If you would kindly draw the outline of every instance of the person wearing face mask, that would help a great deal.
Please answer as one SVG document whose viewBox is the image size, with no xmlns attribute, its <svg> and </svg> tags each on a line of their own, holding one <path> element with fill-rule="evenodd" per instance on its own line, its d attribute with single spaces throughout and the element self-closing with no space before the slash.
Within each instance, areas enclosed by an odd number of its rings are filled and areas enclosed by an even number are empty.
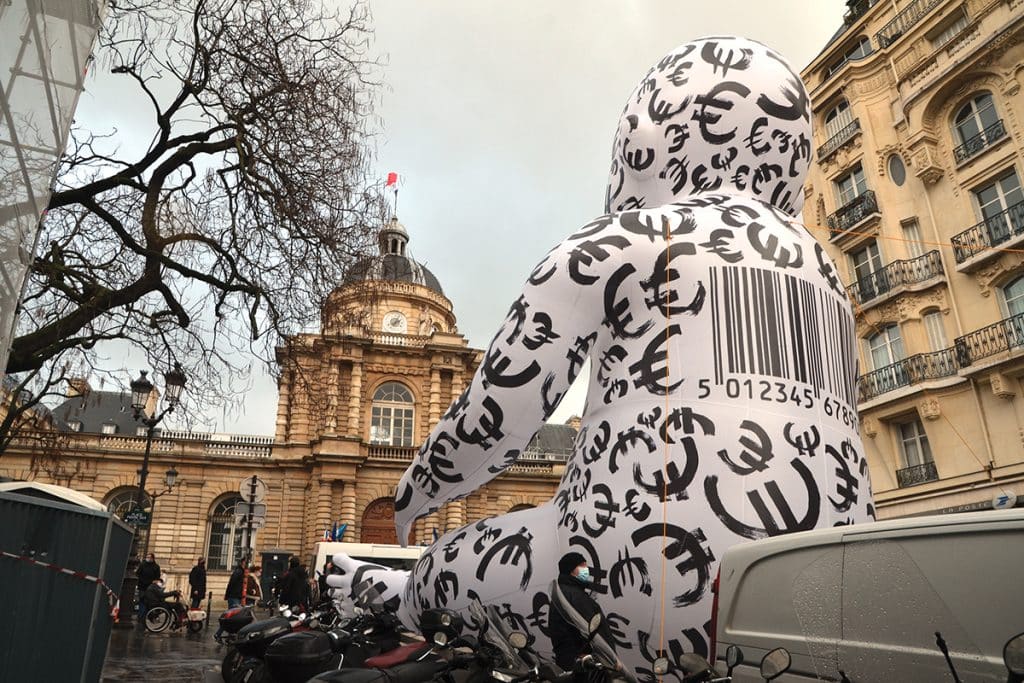
<svg viewBox="0 0 1024 683">
<path fill-rule="evenodd" d="M 552 585 L 551 606 L 549 613 L 549 631 L 556 662 L 563 670 L 570 671 L 579 657 L 591 653 L 596 645 L 600 645 L 608 655 L 614 656 L 614 649 L 606 621 L 599 605 L 588 593 L 588 588 L 593 581 L 585 557 L 577 552 L 568 552 L 558 562 L 559 576 Z M 595 614 L 602 614 L 601 626 L 593 637 L 588 634 L 587 625 Z M 588 677 L 578 675 L 574 680 L 586 681 Z"/>
</svg>

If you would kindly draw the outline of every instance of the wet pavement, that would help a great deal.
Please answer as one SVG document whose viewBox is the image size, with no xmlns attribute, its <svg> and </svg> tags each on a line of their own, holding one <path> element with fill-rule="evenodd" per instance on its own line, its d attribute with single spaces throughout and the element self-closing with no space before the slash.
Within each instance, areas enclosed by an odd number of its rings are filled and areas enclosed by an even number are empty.
<svg viewBox="0 0 1024 683">
<path fill-rule="evenodd" d="M 111 634 L 101 680 L 105 682 L 117 682 L 144 681 L 152 683 L 171 680 L 192 683 L 223 683 L 220 674 L 220 665 L 227 649 L 212 639 L 217 624 L 213 623 L 210 628 L 195 634 L 187 633 L 184 629 L 157 634 L 151 634 L 140 628 L 114 629 Z"/>
</svg>

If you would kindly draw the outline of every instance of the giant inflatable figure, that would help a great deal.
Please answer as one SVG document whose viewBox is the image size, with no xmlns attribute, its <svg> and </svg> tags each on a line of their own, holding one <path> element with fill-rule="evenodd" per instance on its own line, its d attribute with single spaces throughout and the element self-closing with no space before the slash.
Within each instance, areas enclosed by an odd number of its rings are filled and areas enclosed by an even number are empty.
<svg viewBox="0 0 1024 683">
<path fill-rule="evenodd" d="M 437 605 L 463 610 L 474 597 L 497 606 L 547 648 L 548 589 L 564 553 L 577 550 L 589 560 L 594 596 L 608 617 L 619 656 L 644 680 L 656 651 L 707 653 L 712 584 L 720 556 L 734 544 L 797 531 L 870 520 L 874 516 L 867 466 L 857 427 L 854 318 L 834 264 L 796 218 L 812 148 L 809 98 L 799 77 L 776 52 L 750 40 L 714 36 L 682 45 L 663 58 L 644 76 L 626 103 L 615 138 L 604 215 L 572 233 L 540 260 L 495 336 L 470 386 L 448 410 L 405 473 L 396 492 L 398 538 L 406 538 L 412 522 L 449 502 L 469 495 L 512 464 L 590 358 L 590 382 L 581 428 L 554 499 L 538 507 L 473 522 L 438 539 L 409 573 L 385 571 L 338 557 L 349 573 L 344 581 L 378 579 L 407 625 L 415 628 L 420 610 Z"/>
</svg>

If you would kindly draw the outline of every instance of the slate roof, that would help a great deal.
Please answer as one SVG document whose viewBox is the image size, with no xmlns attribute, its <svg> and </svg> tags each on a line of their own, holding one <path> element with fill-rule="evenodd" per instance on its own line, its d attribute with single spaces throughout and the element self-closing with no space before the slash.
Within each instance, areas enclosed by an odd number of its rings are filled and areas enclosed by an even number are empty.
<svg viewBox="0 0 1024 683">
<path fill-rule="evenodd" d="M 134 419 L 131 404 L 131 394 L 127 392 L 100 391 L 92 390 L 85 395 L 68 398 L 53 411 L 60 429 L 71 432 L 70 422 L 79 420 L 82 424 L 81 433 L 103 433 L 103 425 L 109 423 L 116 425 L 116 433 L 135 436 L 141 424 Z"/>
<path fill-rule="evenodd" d="M 524 452 L 533 455 L 541 454 L 545 455 L 550 454 L 568 456 L 571 452 L 577 432 L 573 427 L 563 424 L 545 424 L 534 436 L 529 443 Z"/>
</svg>

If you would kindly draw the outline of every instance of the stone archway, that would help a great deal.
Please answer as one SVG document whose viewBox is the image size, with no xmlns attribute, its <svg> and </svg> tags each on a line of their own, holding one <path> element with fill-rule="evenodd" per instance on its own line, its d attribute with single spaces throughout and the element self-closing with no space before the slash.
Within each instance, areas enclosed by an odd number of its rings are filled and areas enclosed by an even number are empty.
<svg viewBox="0 0 1024 683">
<path fill-rule="evenodd" d="M 367 543 L 390 544 L 394 545 L 398 543 L 395 525 L 395 519 L 394 502 L 392 498 L 378 498 L 370 503 L 365 509 L 362 518 L 360 529 L 360 542 Z M 410 531 L 408 542 L 413 545 L 413 535 Z"/>
</svg>

